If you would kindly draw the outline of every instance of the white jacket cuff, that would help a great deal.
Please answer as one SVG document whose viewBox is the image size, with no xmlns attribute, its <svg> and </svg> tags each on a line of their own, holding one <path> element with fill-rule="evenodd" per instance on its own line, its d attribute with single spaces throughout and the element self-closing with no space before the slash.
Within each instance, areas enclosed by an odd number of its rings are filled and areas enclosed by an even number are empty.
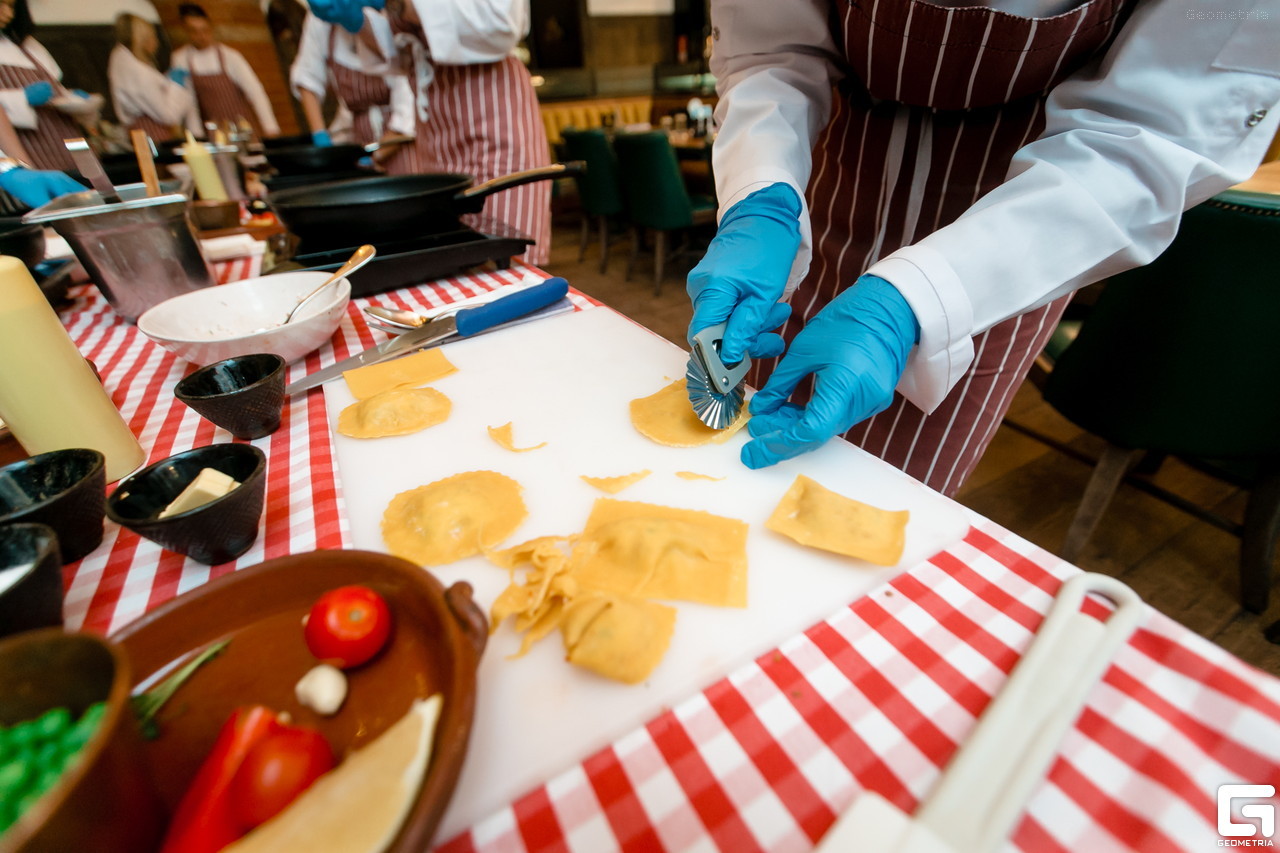
<svg viewBox="0 0 1280 853">
<path fill-rule="evenodd" d="M 867 274 L 879 276 L 892 284 L 908 302 L 920 325 L 920 342 L 911 352 L 896 390 L 917 407 L 928 414 L 938 407 L 973 361 L 973 308 L 958 276 L 943 256 L 924 246 L 916 245 L 902 248 L 868 268 Z"/>
<path fill-rule="evenodd" d="M 27 130 L 35 130 L 38 121 L 35 110 L 28 102 L 23 89 L 0 90 L 0 105 L 4 110 L 15 128 Z"/>
</svg>

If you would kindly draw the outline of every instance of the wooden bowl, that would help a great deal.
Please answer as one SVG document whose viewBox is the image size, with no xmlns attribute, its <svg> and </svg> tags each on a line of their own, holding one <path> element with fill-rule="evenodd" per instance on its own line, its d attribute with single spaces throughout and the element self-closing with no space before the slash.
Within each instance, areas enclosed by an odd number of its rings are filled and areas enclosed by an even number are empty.
<svg viewBox="0 0 1280 853">
<path fill-rule="evenodd" d="M 0 642 L 0 724 L 8 725 L 35 718 L 48 709 L 66 706 L 77 719 L 90 705 L 105 700 L 106 710 L 95 733 L 82 749 L 80 760 L 67 767 L 54 787 L 47 791 L 0 839 L 0 851 L 30 853 L 38 851 L 145 851 L 155 849 L 167 820 L 144 761 L 142 743 L 130 703 L 130 668 L 125 653 L 115 644 L 91 634 L 67 634 L 57 627 L 14 635 Z"/>
<path fill-rule="evenodd" d="M 472 599 L 470 584 L 458 583 L 446 590 L 435 577 L 417 565 L 382 553 L 336 550 L 285 556 L 227 575 L 168 602 L 125 627 L 113 637 L 130 655 L 136 685 L 146 687 L 179 663 L 220 639 L 231 638 L 227 649 L 196 672 L 159 715 L 160 738 L 146 744 L 146 756 L 168 806 L 174 809 L 211 747 L 220 728 L 235 708 L 257 703 L 291 715 L 295 723 L 315 727 L 323 733 L 339 760 L 382 733 L 408 711 L 413 701 L 441 692 L 444 700 L 427 775 L 410 812 L 390 849 L 397 851 L 425 851 L 450 799 L 462 766 L 473 718 L 477 667 L 487 636 L 486 619 Z M 385 598 L 394 618 L 391 640 L 375 659 L 347 672 L 350 693 L 337 715 L 323 718 L 297 702 L 293 687 L 318 662 L 306 648 L 301 621 L 319 596 L 332 588 L 353 584 L 367 585 Z"/>
</svg>

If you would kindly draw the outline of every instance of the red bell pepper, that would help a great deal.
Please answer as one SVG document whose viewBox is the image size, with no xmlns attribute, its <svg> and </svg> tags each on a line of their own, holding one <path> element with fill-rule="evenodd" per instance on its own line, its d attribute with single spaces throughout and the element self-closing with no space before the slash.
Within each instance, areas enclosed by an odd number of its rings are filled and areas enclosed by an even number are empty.
<svg viewBox="0 0 1280 853">
<path fill-rule="evenodd" d="M 237 709 L 224 724 L 210 753 L 203 763 L 181 801 L 169 826 L 161 853 L 214 853 L 241 837 L 244 830 L 234 811 L 229 794 L 232 780 L 247 754 L 255 744 L 285 729 L 274 711 L 263 706 L 252 706 Z"/>
</svg>

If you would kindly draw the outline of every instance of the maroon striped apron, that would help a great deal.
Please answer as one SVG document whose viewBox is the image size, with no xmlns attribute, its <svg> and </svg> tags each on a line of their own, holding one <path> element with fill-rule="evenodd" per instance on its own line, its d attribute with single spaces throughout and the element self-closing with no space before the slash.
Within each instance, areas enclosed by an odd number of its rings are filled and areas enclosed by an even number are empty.
<svg viewBox="0 0 1280 853">
<path fill-rule="evenodd" d="M 782 331 L 789 344 L 804 323 L 877 260 L 953 221 L 985 193 L 1002 183 L 1014 152 L 1037 137 L 1044 126 L 1043 104 L 1048 90 L 1107 44 L 1130 0 L 1092 0 L 1057 17 L 1030 19 L 982 8 L 949 8 L 918 0 L 833 0 L 842 8 L 833 25 L 850 69 L 834 97 L 832 118 L 816 143 L 808 194 L 815 251 L 810 272 L 791 300 L 794 313 Z M 997 325 L 974 338 L 975 361 L 939 407 L 928 416 L 897 394 L 887 411 L 853 427 L 845 437 L 944 494 L 954 496 L 981 456 L 1036 356 L 1050 336 L 1070 297 L 1063 298 Z M 778 362 L 774 359 L 756 363 L 749 381 L 759 388 Z M 792 399 L 806 401 L 812 386 L 805 385 Z"/>
<path fill-rule="evenodd" d="M 180 138 L 181 132 L 173 126 L 165 125 L 148 115 L 140 114 L 130 125 L 130 130 L 139 129 L 145 131 L 152 140 L 158 142 L 169 141 Z"/>
<path fill-rule="evenodd" d="M 428 120 L 417 118 L 415 143 L 424 170 L 469 174 L 478 183 L 518 171 L 550 164 L 549 149 L 535 93 L 526 67 L 512 55 L 495 63 L 463 65 L 434 64 L 434 77 L 427 91 Z M 551 181 L 537 181 L 489 196 L 481 214 L 463 216 L 465 224 L 484 232 L 489 222 L 504 225 L 535 240 L 521 258 L 539 266 L 549 260 L 551 237 Z M 387 15 L 395 31 L 411 33 L 426 45 L 420 28 L 408 26 L 397 15 Z"/>
<path fill-rule="evenodd" d="M 370 115 L 370 110 L 386 108 L 388 116 L 391 92 L 383 77 L 362 72 L 342 65 L 335 60 L 335 45 L 338 27 L 334 25 L 330 27 L 329 49 L 327 62 L 337 96 L 351 111 L 355 141 L 362 146 L 378 141 Z M 426 171 L 420 167 L 415 145 L 410 144 L 400 145 L 392 156 L 380 164 L 389 175 L 408 174 Z"/>
<path fill-rule="evenodd" d="M 73 119 L 49 105 L 35 108 L 38 123 L 35 129 L 14 128 L 31 161 L 31 165 L 43 170 L 75 171 L 75 165 L 63 141 L 69 138 L 82 138 L 86 134 Z M 53 85 L 56 97 L 66 92 L 60 82 L 22 46 L 17 45 L 32 64 L 33 68 L 10 65 L 0 65 L 0 88 L 20 89 L 38 81 L 48 81 Z"/>
<path fill-rule="evenodd" d="M 262 130 L 256 112 L 234 80 L 226 73 L 223 46 L 218 44 L 215 49 L 219 64 L 219 72 L 212 74 L 199 74 L 195 73 L 194 48 L 190 70 L 192 81 L 203 123 L 214 122 L 220 126 L 227 122 L 237 127 L 240 119 L 247 119 L 252 125 L 255 135 L 262 136 Z"/>
</svg>

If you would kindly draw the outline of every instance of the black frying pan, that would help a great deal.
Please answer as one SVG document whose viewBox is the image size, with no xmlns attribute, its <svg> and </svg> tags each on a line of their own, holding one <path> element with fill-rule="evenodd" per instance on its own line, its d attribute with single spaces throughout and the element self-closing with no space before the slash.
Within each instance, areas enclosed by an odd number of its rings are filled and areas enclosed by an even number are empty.
<svg viewBox="0 0 1280 853">
<path fill-rule="evenodd" d="M 488 195 L 524 184 L 583 173 L 586 167 L 581 160 L 512 173 L 474 186 L 471 176 L 453 173 L 435 173 L 365 178 L 293 188 L 269 193 L 266 201 L 285 226 L 308 246 L 331 242 L 341 247 L 458 230 L 460 215 L 480 212 Z"/>
<path fill-rule="evenodd" d="M 340 144 L 330 146 L 300 145 L 272 148 L 265 148 L 263 153 L 271 167 L 281 176 L 342 172 L 355 169 L 358 160 L 369 153 L 363 146 L 351 144 Z"/>
</svg>

